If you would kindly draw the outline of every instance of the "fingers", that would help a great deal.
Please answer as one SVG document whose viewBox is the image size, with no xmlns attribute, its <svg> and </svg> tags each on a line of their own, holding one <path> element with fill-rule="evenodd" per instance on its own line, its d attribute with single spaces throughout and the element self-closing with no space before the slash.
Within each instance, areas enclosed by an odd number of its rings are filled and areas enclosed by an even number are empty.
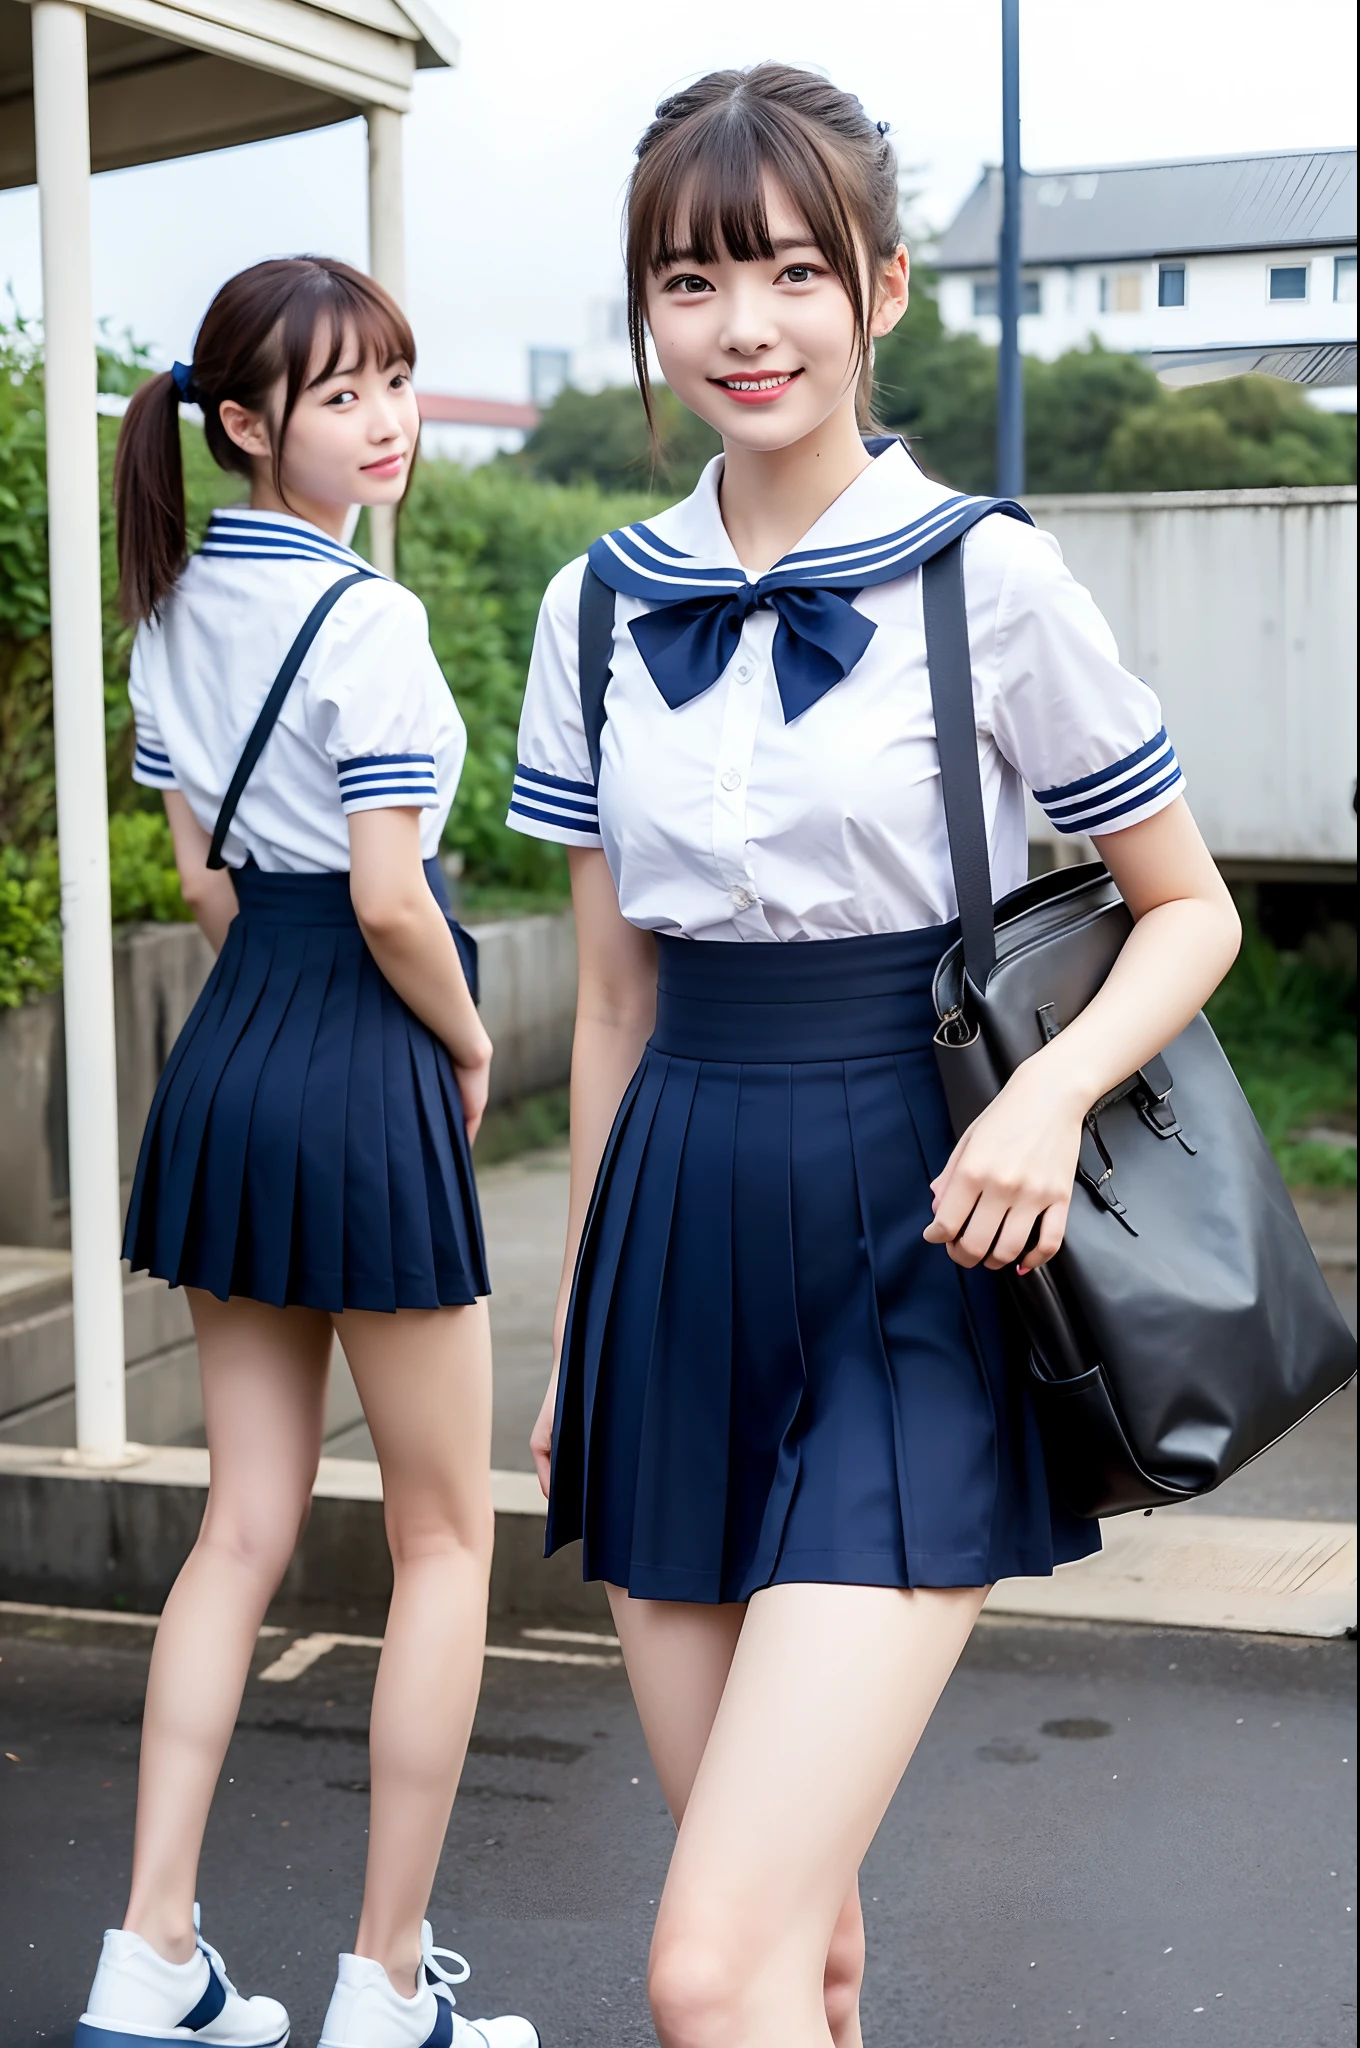
<svg viewBox="0 0 1360 2048">
<path fill-rule="evenodd" d="M 1047 1263 L 1062 1245 L 1070 1203 L 1063 1201 L 1053 1204 L 1044 1212 L 1037 1241 L 1032 1250 L 1025 1255 L 1018 1268 L 1022 1276 L 1034 1271 Z"/>
</svg>

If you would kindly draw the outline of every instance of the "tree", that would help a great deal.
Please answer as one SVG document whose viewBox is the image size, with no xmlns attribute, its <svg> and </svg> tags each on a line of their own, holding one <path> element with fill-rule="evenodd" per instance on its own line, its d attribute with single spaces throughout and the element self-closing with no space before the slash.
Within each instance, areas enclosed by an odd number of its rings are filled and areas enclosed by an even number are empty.
<svg viewBox="0 0 1360 2048">
<path fill-rule="evenodd" d="M 661 448 L 654 458 L 640 395 L 630 385 L 587 394 L 567 386 L 545 411 L 522 451 L 521 461 L 539 478 L 561 484 L 592 482 L 607 490 L 661 489 L 679 496 L 692 489 L 702 468 L 721 447 L 715 430 L 687 410 L 665 386 L 654 388 L 653 400 Z"/>
<path fill-rule="evenodd" d="M 1319 411 L 1309 404 L 1298 387 L 1266 376 L 1250 375 L 1167 393 L 1159 389 L 1156 401 L 1130 410 L 1112 432 L 1099 470 L 1100 489 L 1175 490 L 1348 483 L 1356 480 L 1355 420 Z"/>
</svg>

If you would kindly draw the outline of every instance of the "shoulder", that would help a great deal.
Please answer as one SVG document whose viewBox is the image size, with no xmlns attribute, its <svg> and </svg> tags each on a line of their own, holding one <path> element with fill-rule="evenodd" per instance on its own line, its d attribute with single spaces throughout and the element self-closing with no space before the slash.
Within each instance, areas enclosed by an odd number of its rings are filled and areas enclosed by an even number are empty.
<svg viewBox="0 0 1360 2048">
<path fill-rule="evenodd" d="M 416 593 L 399 583 L 379 575 L 366 575 L 336 599 L 331 618 L 337 637 L 368 635 L 385 629 L 406 635 L 428 638 L 428 618 L 424 605 Z M 320 585 L 318 596 L 335 581 L 333 577 Z"/>
<path fill-rule="evenodd" d="M 1069 579 L 1059 544 L 1052 534 L 1026 521 L 999 512 L 980 519 L 966 534 L 964 553 L 970 596 L 976 585 L 979 597 L 989 591 L 999 601 L 1003 593 L 1050 589 Z"/>
<path fill-rule="evenodd" d="M 583 554 L 569 562 L 554 575 L 545 589 L 539 611 L 539 634 L 548 636 L 557 643 L 575 647 L 579 630 L 579 615 L 582 586 L 589 556 Z"/>
</svg>

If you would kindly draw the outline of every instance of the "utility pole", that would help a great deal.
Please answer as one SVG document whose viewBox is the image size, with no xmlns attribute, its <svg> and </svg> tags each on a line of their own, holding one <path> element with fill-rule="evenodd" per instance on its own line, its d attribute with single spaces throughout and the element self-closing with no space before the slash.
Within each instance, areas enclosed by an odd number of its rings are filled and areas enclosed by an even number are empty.
<svg viewBox="0 0 1360 2048">
<path fill-rule="evenodd" d="M 1020 122 L 1019 0 L 1002 0 L 1003 207 L 998 260 L 998 301 L 1001 331 L 998 362 L 996 490 L 999 496 L 1016 497 L 1024 491 L 1024 407 L 1019 335 L 1021 292 L 1021 193 Z"/>
</svg>

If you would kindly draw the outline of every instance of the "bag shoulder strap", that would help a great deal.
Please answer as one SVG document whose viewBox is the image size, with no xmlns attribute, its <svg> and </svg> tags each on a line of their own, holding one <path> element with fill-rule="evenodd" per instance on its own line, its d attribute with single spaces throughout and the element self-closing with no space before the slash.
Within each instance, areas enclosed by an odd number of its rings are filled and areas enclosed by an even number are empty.
<svg viewBox="0 0 1360 2048">
<path fill-rule="evenodd" d="M 605 698 L 611 670 L 616 595 L 587 564 L 580 593 L 578 635 L 580 700 L 593 780 L 598 790 L 603 729 L 607 718 Z"/>
<path fill-rule="evenodd" d="M 938 552 L 922 566 L 922 589 L 928 665 L 950 855 L 961 929 L 965 971 L 974 988 L 983 993 L 997 960 L 991 878 L 979 763 L 963 567 L 962 537 Z"/>
<path fill-rule="evenodd" d="M 339 598 L 354 585 L 377 574 L 370 570 L 357 570 L 336 581 L 318 599 L 289 648 L 247 740 L 219 810 L 206 863 L 209 869 L 223 869 L 222 847 L 245 788 L 279 716 L 288 693 L 304 659 L 323 622 Z"/>
</svg>

